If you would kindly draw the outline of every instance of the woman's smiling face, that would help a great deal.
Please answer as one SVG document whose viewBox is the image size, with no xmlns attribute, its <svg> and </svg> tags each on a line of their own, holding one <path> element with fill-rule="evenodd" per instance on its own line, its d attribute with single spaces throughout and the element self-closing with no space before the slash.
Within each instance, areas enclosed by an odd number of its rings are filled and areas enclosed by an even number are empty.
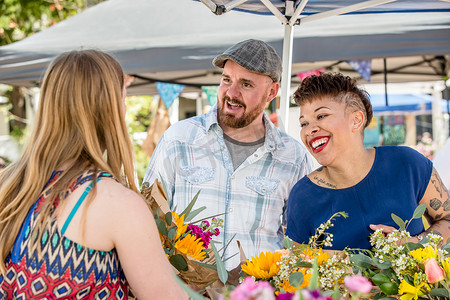
<svg viewBox="0 0 450 300">
<path fill-rule="evenodd" d="M 310 152 L 321 165 L 330 165 L 336 159 L 340 157 L 342 153 L 351 150 L 352 134 L 353 125 L 352 114 L 348 110 L 345 102 L 335 102 L 331 96 L 313 99 L 311 102 L 307 102 L 301 105 L 300 113 L 301 137 L 302 141 Z"/>
</svg>

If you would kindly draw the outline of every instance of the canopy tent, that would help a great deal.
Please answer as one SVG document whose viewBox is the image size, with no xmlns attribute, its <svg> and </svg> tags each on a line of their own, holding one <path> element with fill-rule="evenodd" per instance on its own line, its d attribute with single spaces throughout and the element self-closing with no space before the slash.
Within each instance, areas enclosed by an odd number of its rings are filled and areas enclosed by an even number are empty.
<svg viewBox="0 0 450 300">
<path fill-rule="evenodd" d="M 253 38 L 265 40 L 281 54 L 283 49 L 283 28 L 277 18 L 238 11 L 216 16 L 206 9 L 203 4 L 189 0 L 162 1 L 158 0 L 108 0 L 43 31 L 11 45 L 0 47 L 0 82 L 20 86 L 34 86 L 38 85 L 43 72 L 51 59 L 62 52 L 74 49 L 95 48 L 109 52 L 116 56 L 128 74 L 134 75 L 138 78 L 128 90 L 129 95 L 146 94 L 157 94 L 153 82 L 160 81 L 186 84 L 185 92 L 198 91 L 201 85 L 215 85 L 219 83 L 221 71 L 211 64 L 212 58 L 233 44 L 244 39 Z M 329 17 L 311 22 L 303 22 L 293 36 L 293 43 L 291 78 L 293 83 L 299 82 L 295 74 L 314 69 L 325 68 L 347 72 L 351 76 L 359 76 L 344 61 L 355 59 L 372 59 L 372 73 L 371 82 L 383 82 L 383 58 L 387 58 L 389 81 L 408 81 L 441 80 L 448 70 L 448 60 L 446 54 L 450 54 L 450 3 L 436 0 L 420 1 L 400 1 L 380 7 L 375 13 L 351 14 Z M 322 11 L 358 2 L 354 1 L 335 1 L 311 0 Z M 307 11 L 309 18 L 320 11 Z"/>
<path fill-rule="evenodd" d="M 360 14 L 366 17 L 382 13 L 383 14 L 425 12 L 450 12 L 450 4 L 445 0 L 429 0 L 424 2 L 420 2 L 412 0 L 371 0 L 367 1 L 349 0 L 332 1 L 324 0 L 223 0 L 193 0 L 203 2 L 214 14 L 221 15 L 234 9 L 257 14 L 272 14 L 277 17 L 284 27 L 283 54 L 283 73 L 282 78 L 291 78 L 291 68 L 293 56 L 293 49 L 294 25 L 302 24 L 345 14 Z M 282 80 L 281 85 L 281 120 L 288 120 L 289 108 L 290 90 L 291 80 Z M 354 23 L 354 27 L 363 25 L 367 20 L 360 22 Z"/>
</svg>

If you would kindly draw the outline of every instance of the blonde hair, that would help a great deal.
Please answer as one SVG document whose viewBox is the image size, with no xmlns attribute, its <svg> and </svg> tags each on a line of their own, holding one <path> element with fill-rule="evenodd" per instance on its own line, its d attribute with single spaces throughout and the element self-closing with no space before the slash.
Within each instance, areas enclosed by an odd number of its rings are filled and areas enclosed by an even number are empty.
<svg viewBox="0 0 450 300">
<path fill-rule="evenodd" d="M 74 179 L 89 168 L 106 171 L 125 184 L 131 189 L 138 192 L 134 178 L 132 147 L 124 119 L 124 114 L 122 94 L 124 82 L 124 73 L 119 63 L 108 54 L 94 50 L 84 50 L 65 53 L 55 58 L 46 71 L 41 89 L 40 101 L 33 130 L 21 157 L 0 173 L 0 272 L 5 273 L 5 259 L 11 251 L 20 229 L 30 209 L 42 193 L 47 193 L 39 218 L 37 231 L 39 238 L 34 241 L 37 245 L 44 228 L 50 220 L 56 198 L 60 196 L 61 200 Z M 53 171 L 61 167 L 64 164 L 64 171 L 52 185 L 43 190 Z M 96 177 L 94 179 L 94 188 L 89 197 L 88 203 L 94 198 Z"/>
</svg>

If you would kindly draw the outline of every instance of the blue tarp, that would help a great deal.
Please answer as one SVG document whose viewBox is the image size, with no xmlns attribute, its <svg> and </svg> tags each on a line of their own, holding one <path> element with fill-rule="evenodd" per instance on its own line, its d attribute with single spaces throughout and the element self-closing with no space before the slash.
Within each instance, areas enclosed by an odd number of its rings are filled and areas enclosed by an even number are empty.
<svg viewBox="0 0 450 300">
<path fill-rule="evenodd" d="M 427 114 L 431 113 L 433 97 L 430 95 L 422 94 L 418 95 L 410 94 L 388 94 L 389 107 L 385 105 L 385 94 L 373 94 L 370 96 L 373 109 L 374 113 L 393 112 L 409 112 L 417 114 Z M 442 99 L 441 104 L 442 112 L 447 114 L 447 101 Z"/>
</svg>

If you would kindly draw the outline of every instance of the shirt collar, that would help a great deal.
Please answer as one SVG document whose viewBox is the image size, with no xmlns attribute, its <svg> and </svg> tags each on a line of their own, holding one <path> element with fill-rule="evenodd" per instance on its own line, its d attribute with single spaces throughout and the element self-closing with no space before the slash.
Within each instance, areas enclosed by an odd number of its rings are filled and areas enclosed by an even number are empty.
<svg viewBox="0 0 450 300">
<path fill-rule="evenodd" d="M 268 116 L 264 112 L 263 116 L 263 120 L 265 125 L 266 134 L 265 132 L 265 143 L 266 149 L 271 152 L 277 149 L 281 149 L 285 148 L 284 142 L 281 137 L 281 133 L 279 129 L 271 122 Z M 205 114 L 205 121 L 206 131 L 210 130 L 212 126 L 219 126 L 217 118 L 217 102 L 210 110 L 210 111 Z"/>
</svg>

